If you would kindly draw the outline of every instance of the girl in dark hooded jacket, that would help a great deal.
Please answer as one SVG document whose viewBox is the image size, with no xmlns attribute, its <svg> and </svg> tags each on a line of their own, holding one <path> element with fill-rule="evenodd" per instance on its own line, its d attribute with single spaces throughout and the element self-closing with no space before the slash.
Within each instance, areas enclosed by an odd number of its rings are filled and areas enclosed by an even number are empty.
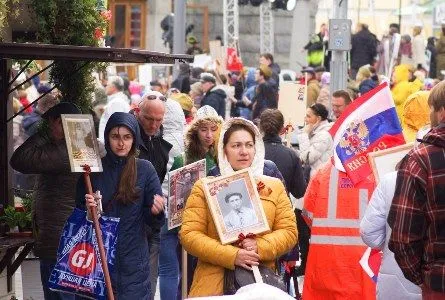
<svg viewBox="0 0 445 300">
<path fill-rule="evenodd" d="M 149 252 L 145 230 L 145 225 L 158 229 L 163 225 L 165 218 L 163 210 L 164 202 L 160 183 L 155 170 L 150 162 L 136 158 L 140 135 L 138 122 L 134 116 L 127 113 L 117 112 L 112 114 L 106 125 L 105 132 L 105 147 L 108 154 L 102 159 L 103 173 L 91 173 L 91 181 L 93 189 L 102 193 L 102 199 L 103 215 L 120 218 L 117 242 L 115 248 L 116 258 L 114 268 L 110 269 L 111 280 L 114 294 L 119 300 L 134 299 L 148 299 L 150 290 L 149 275 Z M 82 178 L 78 183 L 76 200 L 78 208 L 92 207 L 96 206 L 95 196 L 87 194 Z"/>
</svg>

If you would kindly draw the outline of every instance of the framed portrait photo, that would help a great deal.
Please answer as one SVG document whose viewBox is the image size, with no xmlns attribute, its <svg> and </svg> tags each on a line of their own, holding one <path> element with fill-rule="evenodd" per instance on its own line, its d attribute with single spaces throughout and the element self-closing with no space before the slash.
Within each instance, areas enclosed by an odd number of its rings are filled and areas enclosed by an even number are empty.
<svg viewBox="0 0 445 300">
<path fill-rule="evenodd" d="M 222 244 L 229 244 L 237 241 L 240 233 L 247 235 L 248 233 L 259 234 L 270 230 L 256 186 L 256 184 L 251 174 L 250 169 L 247 169 L 236 172 L 231 175 L 213 178 L 204 178 L 203 180 L 205 193 L 207 201 L 209 207 Z"/>
<path fill-rule="evenodd" d="M 395 171 L 396 166 L 408 153 L 413 147 L 414 143 L 413 142 L 402 145 L 386 149 L 368 153 L 368 160 L 370 164 L 373 173 L 377 184 L 383 176 L 388 173 Z"/>
<path fill-rule="evenodd" d="M 186 202 L 193 186 L 196 181 L 206 176 L 206 159 L 200 160 L 168 173 L 168 199 L 167 210 L 168 228 L 169 230 L 179 226 L 182 224 L 182 217 L 185 207 Z"/>
<path fill-rule="evenodd" d="M 72 172 L 84 172 L 83 165 L 89 165 L 92 172 L 102 172 L 102 166 L 94 126 L 92 115 L 82 114 L 76 114 L 72 115 L 68 114 L 62 114 L 61 116 L 64 133 Z"/>
</svg>

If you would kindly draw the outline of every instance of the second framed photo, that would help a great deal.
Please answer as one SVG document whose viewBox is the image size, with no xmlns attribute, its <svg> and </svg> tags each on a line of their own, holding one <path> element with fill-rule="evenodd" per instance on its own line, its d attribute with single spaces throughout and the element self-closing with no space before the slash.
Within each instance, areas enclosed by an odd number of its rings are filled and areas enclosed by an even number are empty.
<svg viewBox="0 0 445 300">
<path fill-rule="evenodd" d="M 177 227 L 182 224 L 182 215 L 185 208 L 186 201 L 190 194 L 192 187 L 197 180 L 206 176 L 206 161 L 204 159 L 190 164 L 168 173 L 169 183 L 168 206 L 167 210 L 168 226 L 169 230 Z"/>
<path fill-rule="evenodd" d="M 246 234 L 251 233 L 256 234 L 265 232 L 270 230 L 256 186 L 255 182 L 248 168 L 227 176 L 212 178 L 204 178 L 203 181 L 207 201 L 222 244 L 229 244 L 237 241 L 240 233 Z"/>
</svg>

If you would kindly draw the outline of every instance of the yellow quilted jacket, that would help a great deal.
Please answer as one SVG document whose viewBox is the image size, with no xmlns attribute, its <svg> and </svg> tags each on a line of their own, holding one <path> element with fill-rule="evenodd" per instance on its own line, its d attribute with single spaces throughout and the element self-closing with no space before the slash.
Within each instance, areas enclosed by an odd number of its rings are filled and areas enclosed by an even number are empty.
<svg viewBox="0 0 445 300">
<path fill-rule="evenodd" d="M 205 198 L 202 181 L 200 179 L 194 186 L 188 199 L 183 216 L 183 221 L 180 233 L 180 240 L 186 251 L 198 258 L 198 263 L 196 268 L 189 297 L 223 295 L 224 268 L 233 269 L 236 256 L 239 248 L 233 245 L 222 245 L 219 239 L 218 234 Z M 263 175 L 257 178 L 273 191 L 269 196 L 260 196 L 262 203 L 271 231 L 266 233 L 257 235 L 256 239 L 261 262 L 272 268 L 276 258 L 290 250 L 297 242 L 297 232 L 295 216 L 284 187 L 280 180 Z"/>
</svg>

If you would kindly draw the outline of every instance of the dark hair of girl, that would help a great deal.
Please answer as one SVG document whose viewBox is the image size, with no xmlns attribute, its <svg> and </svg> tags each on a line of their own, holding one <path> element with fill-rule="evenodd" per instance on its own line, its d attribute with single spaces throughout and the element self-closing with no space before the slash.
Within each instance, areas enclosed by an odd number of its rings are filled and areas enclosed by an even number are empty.
<svg viewBox="0 0 445 300">
<path fill-rule="evenodd" d="M 315 115 L 321 117 L 322 122 L 323 121 L 327 119 L 329 114 L 329 113 L 325 106 L 319 103 L 315 103 L 317 104 L 313 104 L 310 108 Z"/>
<path fill-rule="evenodd" d="M 233 123 L 224 134 L 223 141 L 223 146 L 224 148 L 227 144 L 230 137 L 234 132 L 244 130 L 248 132 L 252 137 L 254 144 L 255 142 L 255 134 L 253 130 L 248 125 L 239 123 Z"/>
</svg>

